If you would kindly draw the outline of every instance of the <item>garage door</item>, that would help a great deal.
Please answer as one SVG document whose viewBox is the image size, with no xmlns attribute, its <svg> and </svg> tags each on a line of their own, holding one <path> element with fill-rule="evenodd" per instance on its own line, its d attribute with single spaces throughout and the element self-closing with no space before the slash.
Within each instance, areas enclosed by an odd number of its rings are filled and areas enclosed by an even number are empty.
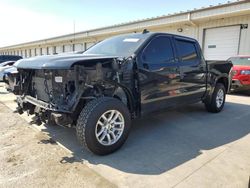
<svg viewBox="0 0 250 188">
<path fill-rule="evenodd" d="M 63 46 L 56 46 L 56 53 L 58 54 L 63 53 Z"/>
<path fill-rule="evenodd" d="M 75 44 L 75 48 L 74 51 L 82 51 L 83 49 L 83 44 Z"/>
<path fill-rule="evenodd" d="M 35 49 L 31 49 L 31 57 L 34 57 L 35 55 Z"/>
<path fill-rule="evenodd" d="M 42 55 L 47 55 L 47 48 L 42 48 Z"/>
<path fill-rule="evenodd" d="M 64 48 L 64 52 L 72 52 L 73 50 L 73 46 L 71 45 L 65 45 Z"/>
<path fill-rule="evenodd" d="M 49 55 L 52 55 L 53 53 L 53 47 L 49 47 L 48 50 Z"/>
<path fill-rule="evenodd" d="M 31 49 L 28 49 L 26 55 L 26 57 L 31 57 Z"/>
<path fill-rule="evenodd" d="M 25 50 L 22 50 L 22 57 L 25 58 L 26 58 L 26 54 Z"/>
<path fill-rule="evenodd" d="M 233 56 L 238 55 L 239 44 L 240 34 L 240 26 L 231 26 L 229 27 L 224 27 L 208 29 L 205 30 L 204 54 L 206 60 L 226 60 L 230 57 Z"/>
<path fill-rule="evenodd" d="M 41 55 L 41 48 L 36 48 L 36 56 Z"/>
</svg>

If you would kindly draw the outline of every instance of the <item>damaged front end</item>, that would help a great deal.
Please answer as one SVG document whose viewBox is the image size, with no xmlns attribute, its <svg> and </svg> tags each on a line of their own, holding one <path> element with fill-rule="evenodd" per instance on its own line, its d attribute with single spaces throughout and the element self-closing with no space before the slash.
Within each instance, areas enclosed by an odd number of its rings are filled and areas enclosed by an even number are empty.
<svg viewBox="0 0 250 188">
<path fill-rule="evenodd" d="M 124 103 L 128 103 L 127 94 L 121 88 L 121 86 L 127 87 L 125 82 L 123 82 L 124 60 L 120 60 L 116 58 L 111 59 L 80 61 L 76 62 L 68 69 L 33 69 L 19 68 L 19 78 L 17 104 L 18 102 L 18 112 L 22 114 L 25 110 L 29 114 L 35 114 L 35 120 L 38 125 L 42 122 L 49 123 L 54 122 L 60 125 L 70 125 L 75 122 L 81 110 L 88 101 L 103 96 L 112 96 L 116 95 L 122 98 Z"/>
</svg>

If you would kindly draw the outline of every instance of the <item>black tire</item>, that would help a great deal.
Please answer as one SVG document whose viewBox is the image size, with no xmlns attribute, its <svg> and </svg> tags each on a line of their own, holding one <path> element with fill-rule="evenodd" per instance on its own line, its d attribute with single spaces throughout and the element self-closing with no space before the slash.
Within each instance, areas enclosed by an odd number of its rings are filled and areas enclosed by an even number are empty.
<svg viewBox="0 0 250 188">
<path fill-rule="evenodd" d="M 250 90 L 248 90 L 243 93 L 244 94 L 250 96 Z"/>
<path fill-rule="evenodd" d="M 81 112 L 78 118 L 76 127 L 76 131 L 77 137 L 81 145 L 82 145 L 90 151 L 95 154 L 100 155 L 106 155 L 111 153 L 119 149 L 125 142 L 128 136 L 131 124 L 131 120 L 130 113 L 126 105 L 117 99 L 108 97 L 102 97 L 88 102 Z M 122 133 L 119 139 L 114 144 L 107 146 L 102 144 L 98 141 L 95 133 L 96 127 L 97 122 L 102 115 L 109 110 L 115 110 L 119 111 L 122 115 L 124 119 L 124 128 Z"/>
<path fill-rule="evenodd" d="M 50 126 L 57 126 L 57 124 L 54 118 L 50 117 L 49 117 L 47 121 L 47 125 Z"/>
<path fill-rule="evenodd" d="M 225 103 L 226 95 L 226 90 L 224 85 L 220 83 L 217 83 L 214 89 L 214 92 L 213 92 L 211 100 L 208 102 L 209 101 L 205 101 L 205 106 L 208 112 L 216 113 L 220 112 L 223 108 Z M 223 91 L 223 100 L 221 105 L 217 105 L 216 99 L 219 92 L 219 91 Z"/>
</svg>

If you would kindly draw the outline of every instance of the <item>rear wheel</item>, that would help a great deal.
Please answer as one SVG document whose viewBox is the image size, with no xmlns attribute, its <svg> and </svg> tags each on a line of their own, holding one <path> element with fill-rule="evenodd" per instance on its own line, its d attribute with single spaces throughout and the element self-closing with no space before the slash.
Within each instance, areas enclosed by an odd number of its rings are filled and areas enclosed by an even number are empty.
<svg viewBox="0 0 250 188">
<path fill-rule="evenodd" d="M 83 109 L 79 116 L 76 127 L 76 131 L 78 139 L 82 145 L 92 152 L 98 155 L 105 155 L 113 152 L 120 148 L 123 145 L 127 138 L 129 133 L 131 121 L 130 117 L 130 113 L 126 106 L 120 101 L 118 99 L 106 97 L 103 97 L 89 102 Z"/>
<path fill-rule="evenodd" d="M 226 92 L 225 87 L 223 84 L 219 83 L 217 83 L 213 93 L 212 95 L 212 99 L 208 102 L 208 101 L 205 102 L 205 106 L 207 110 L 208 111 L 213 113 L 217 113 L 221 111 L 223 109 L 225 101 L 226 96 Z"/>
</svg>

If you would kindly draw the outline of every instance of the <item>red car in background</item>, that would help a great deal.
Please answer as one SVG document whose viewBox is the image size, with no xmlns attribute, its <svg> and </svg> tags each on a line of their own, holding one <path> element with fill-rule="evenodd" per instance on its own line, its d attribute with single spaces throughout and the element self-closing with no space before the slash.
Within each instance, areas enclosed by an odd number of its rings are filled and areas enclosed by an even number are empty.
<svg viewBox="0 0 250 188">
<path fill-rule="evenodd" d="M 234 91 L 248 91 L 250 94 L 250 56 L 235 56 L 237 57 L 232 57 L 228 60 L 231 61 L 233 64 L 233 68 L 232 72 L 233 76 L 232 81 L 232 88 L 230 88 Z"/>
</svg>

